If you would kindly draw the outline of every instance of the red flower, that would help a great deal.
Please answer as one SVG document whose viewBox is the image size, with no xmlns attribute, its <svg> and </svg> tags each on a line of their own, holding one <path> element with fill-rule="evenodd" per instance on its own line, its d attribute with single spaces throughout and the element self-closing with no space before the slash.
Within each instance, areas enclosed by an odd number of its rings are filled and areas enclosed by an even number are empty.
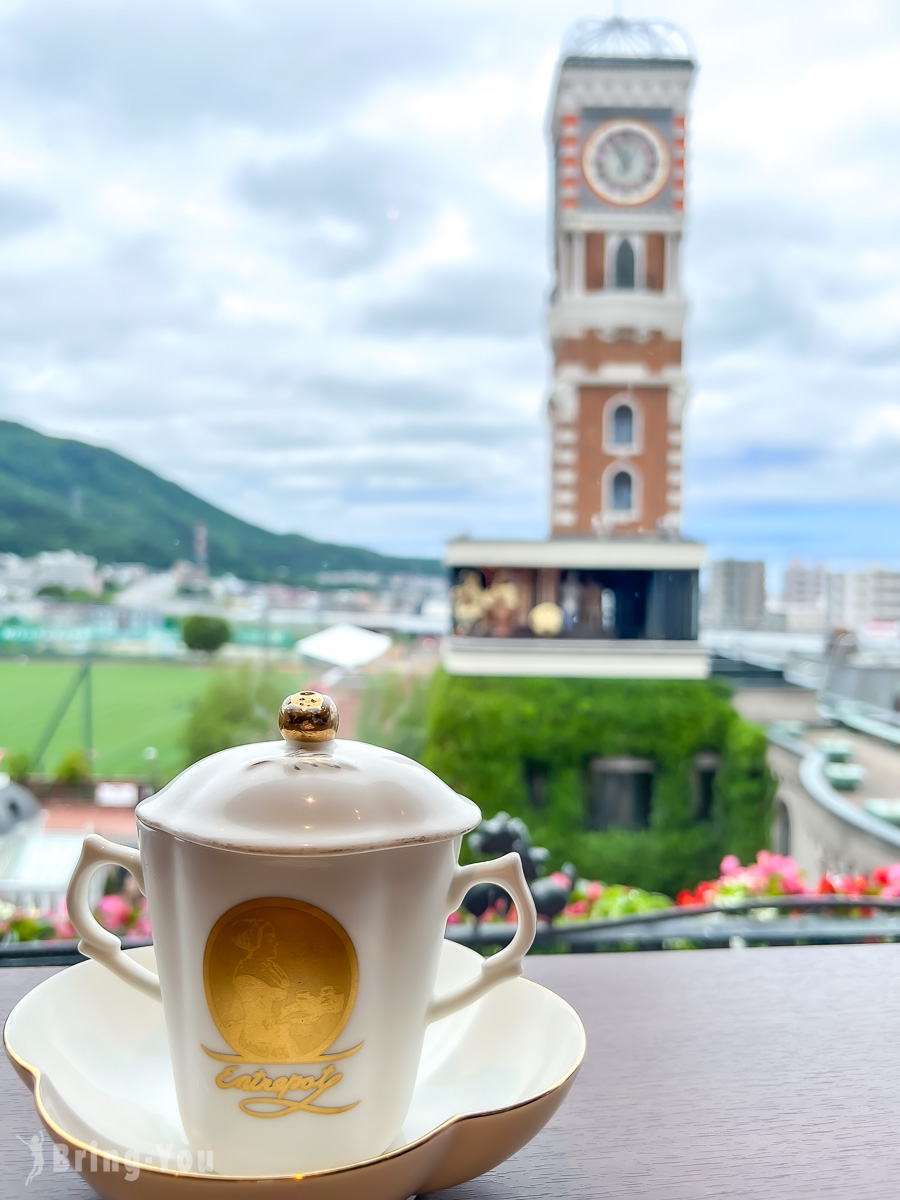
<svg viewBox="0 0 900 1200">
<path fill-rule="evenodd" d="M 880 868 L 877 868 L 872 871 L 872 878 L 875 884 L 882 886 L 888 885 L 889 879 L 889 875 L 888 868 L 884 867 Z"/>
<path fill-rule="evenodd" d="M 690 906 L 696 903 L 693 892 L 687 888 L 677 893 L 676 902 L 677 906 Z"/>
<path fill-rule="evenodd" d="M 819 882 L 817 891 L 819 895 L 830 894 L 835 894 L 836 890 L 835 887 L 827 876 L 828 875 L 822 875 Z"/>
</svg>

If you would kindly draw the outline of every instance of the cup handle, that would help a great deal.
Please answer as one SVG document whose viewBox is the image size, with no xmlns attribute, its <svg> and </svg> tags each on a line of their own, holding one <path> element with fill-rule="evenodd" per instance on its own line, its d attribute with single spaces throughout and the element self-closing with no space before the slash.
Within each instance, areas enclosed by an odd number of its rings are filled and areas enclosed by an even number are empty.
<svg viewBox="0 0 900 1200">
<path fill-rule="evenodd" d="M 510 853 L 498 859 L 457 868 L 448 896 L 449 912 L 454 911 L 472 886 L 478 883 L 491 882 L 499 884 L 510 893 L 516 905 L 518 920 L 516 932 L 508 946 L 496 955 L 484 960 L 478 977 L 443 996 L 433 998 L 427 1011 L 426 1019 L 428 1023 L 441 1019 L 468 1005 L 505 980 L 522 975 L 522 962 L 536 935 L 537 919 L 535 905 L 523 871 L 520 856 L 516 853 Z"/>
<path fill-rule="evenodd" d="M 160 985 L 158 975 L 134 961 L 123 952 L 120 939 L 97 922 L 90 908 L 88 893 L 91 876 L 102 863 L 121 866 L 131 873 L 144 893 L 144 883 L 139 851 L 108 840 L 98 835 L 90 834 L 84 840 L 82 850 L 68 887 L 66 900 L 69 919 L 80 937 L 78 950 L 107 968 L 114 974 L 149 996 L 161 1001 Z"/>
</svg>

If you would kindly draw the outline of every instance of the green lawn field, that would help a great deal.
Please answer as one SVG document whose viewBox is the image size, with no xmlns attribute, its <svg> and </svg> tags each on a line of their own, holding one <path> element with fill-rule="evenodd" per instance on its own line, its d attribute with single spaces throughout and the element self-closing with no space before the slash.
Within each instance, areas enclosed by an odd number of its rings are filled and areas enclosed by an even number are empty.
<svg viewBox="0 0 900 1200">
<path fill-rule="evenodd" d="M 96 663 L 92 670 L 93 716 L 95 757 L 94 768 L 96 776 L 149 775 L 167 781 L 186 764 L 180 738 L 190 702 L 222 667 L 179 664 L 110 663 Z M 0 746 L 9 752 L 33 754 L 52 713 L 81 668 L 79 663 L 0 662 Z M 43 759 L 42 770 L 50 774 L 69 750 L 83 747 L 83 699 L 81 690 L 58 727 Z M 142 754 L 147 746 L 157 749 L 157 759 L 150 763 Z M 296 671 L 286 677 L 286 692 L 296 678 Z"/>
</svg>

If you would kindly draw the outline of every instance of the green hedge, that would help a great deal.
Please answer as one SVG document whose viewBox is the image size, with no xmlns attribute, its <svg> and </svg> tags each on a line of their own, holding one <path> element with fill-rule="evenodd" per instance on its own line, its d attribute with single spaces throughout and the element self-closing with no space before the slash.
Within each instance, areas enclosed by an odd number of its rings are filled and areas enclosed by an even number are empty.
<svg viewBox="0 0 900 1200">
<path fill-rule="evenodd" d="M 536 843 L 550 848 L 554 865 L 569 858 L 585 876 L 611 883 L 625 883 L 671 894 L 716 874 L 722 855 L 734 852 L 745 862 L 768 844 L 774 783 L 766 763 L 766 741 L 762 731 L 742 720 L 731 704 L 729 688 L 718 681 L 503 679 L 451 676 L 442 671 L 435 676 L 431 692 L 423 761 L 457 790 L 475 800 L 487 817 L 502 809 L 526 820 Z M 656 763 L 650 828 L 644 831 L 589 831 L 587 819 L 588 767 L 592 757 L 643 757 Z M 710 820 L 698 821 L 692 816 L 695 754 L 706 751 L 720 755 Z M 526 765 L 535 764 L 545 777 L 544 803 L 539 808 L 532 805 L 526 781 Z"/>
</svg>

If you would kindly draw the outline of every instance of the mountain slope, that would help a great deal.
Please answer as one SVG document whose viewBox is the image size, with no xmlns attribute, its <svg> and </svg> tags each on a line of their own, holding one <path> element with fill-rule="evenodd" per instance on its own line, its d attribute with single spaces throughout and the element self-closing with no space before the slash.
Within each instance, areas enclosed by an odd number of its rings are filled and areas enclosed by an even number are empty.
<svg viewBox="0 0 900 1200">
<path fill-rule="evenodd" d="M 113 451 L 72 440 L 49 437 L 18 423 L 0 420 L 0 551 L 30 556 L 40 551 L 68 548 L 95 556 L 102 563 L 139 561 L 157 568 L 168 568 L 175 560 L 192 558 L 194 528 L 199 522 L 207 526 L 209 566 L 214 574 L 230 571 L 246 579 L 297 581 L 319 570 L 438 571 L 437 561 L 386 557 L 368 550 L 316 542 L 297 534 L 278 534 L 256 527 L 219 509 Z"/>
</svg>

